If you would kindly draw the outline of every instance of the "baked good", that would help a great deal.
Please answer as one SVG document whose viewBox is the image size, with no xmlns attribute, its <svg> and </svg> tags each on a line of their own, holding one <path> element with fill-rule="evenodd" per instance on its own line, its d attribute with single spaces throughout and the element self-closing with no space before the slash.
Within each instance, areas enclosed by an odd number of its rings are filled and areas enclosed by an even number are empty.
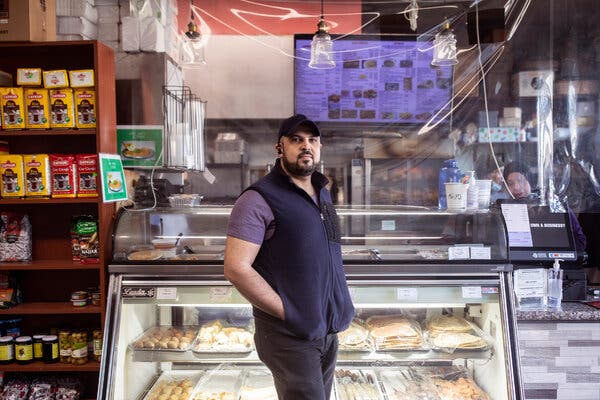
<svg viewBox="0 0 600 400">
<path fill-rule="evenodd" d="M 204 391 L 206 392 L 201 392 L 197 393 L 194 397 L 194 400 L 235 400 L 235 395 L 231 392 L 224 391 L 218 392 L 212 392 Z"/>
<path fill-rule="evenodd" d="M 458 333 L 448 332 L 438 334 L 432 338 L 432 343 L 435 348 L 456 349 L 482 349 L 488 345 L 481 337 L 468 333 L 460 332 Z"/>
<path fill-rule="evenodd" d="M 448 400 L 489 400 L 489 398 L 485 392 L 479 388 L 473 380 L 469 378 L 462 377 L 455 380 L 434 379 L 433 382 L 436 392 L 441 399 Z"/>
<path fill-rule="evenodd" d="M 191 394 L 194 384 L 191 379 L 185 378 L 183 379 L 176 379 L 172 380 L 166 379 L 157 383 L 151 390 L 145 398 L 145 400 L 162 400 L 166 399 L 171 400 L 188 400 Z"/>
<path fill-rule="evenodd" d="M 188 327 L 184 328 L 172 327 L 153 327 L 148 330 L 140 337 L 131 344 L 134 349 L 153 350 L 175 350 L 179 351 L 189 349 L 195 337 L 197 329 Z"/>
<path fill-rule="evenodd" d="M 252 351 L 254 343 L 252 333 L 245 329 L 236 327 L 225 327 L 221 321 L 217 320 L 202 326 L 197 336 L 197 343 L 194 347 L 194 351 L 199 352 L 248 352 Z"/>
<path fill-rule="evenodd" d="M 367 371 L 335 370 L 336 388 L 337 400 L 354 400 L 358 399 L 371 400 L 383 399 L 377 385 L 374 374 Z"/>
<path fill-rule="evenodd" d="M 239 394 L 239 400 L 278 400 L 278 396 L 276 390 L 274 386 L 259 387 L 247 386 L 241 386 Z"/>
<path fill-rule="evenodd" d="M 339 350 L 348 350 L 352 351 L 361 350 L 371 350 L 368 341 L 369 331 L 356 321 L 353 321 L 347 329 L 339 333 L 338 336 Z"/>
<path fill-rule="evenodd" d="M 471 324 L 463 318 L 451 314 L 445 315 L 438 315 L 431 318 L 426 323 L 428 332 L 430 336 L 435 336 L 440 333 L 468 333 L 473 330 Z"/>
<path fill-rule="evenodd" d="M 158 250 L 140 250 L 142 251 L 138 251 L 131 253 L 127 256 L 128 260 L 133 261 L 150 261 L 157 260 L 161 258 L 163 254 L 162 251 Z"/>
<path fill-rule="evenodd" d="M 386 316 L 372 316 L 367 319 L 367 326 L 369 329 L 371 338 L 373 341 L 377 350 L 400 350 L 417 349 L 422 347 L 424 343 L 419 324 L 415 321 L 399 315 L 388 315 Z"/>
</svg>

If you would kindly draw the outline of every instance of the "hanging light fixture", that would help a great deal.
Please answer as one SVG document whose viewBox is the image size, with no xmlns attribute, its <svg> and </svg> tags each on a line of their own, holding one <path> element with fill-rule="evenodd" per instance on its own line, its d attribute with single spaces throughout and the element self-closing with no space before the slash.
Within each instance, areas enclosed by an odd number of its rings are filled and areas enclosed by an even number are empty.
<svg viewBox="0 0 600 400">
<path fill-rule="evenodd" d="M 199 29 L 194 20 L 194 9 L 193 0 L 190 0 L 190 21 L 188 24 L 188 29 L 181 38 L 180 51 L 179 53 L 180 63 L 183 67 L 192 68 L 196 68 L 206 64 L 204 49 L 204 42 L 200 33 Z"/>
<path fill-rule="evenodd" d="M 457 41 L 448 21 L 444 21 L 443 30 L 436 34 L 433 43 L 434 56 L 431 64 L 435 66 L 451 66 L 458 63 L 457 56 Z"/>
<path fill-rule="evenodd" d="M 313 37 L 311 44 L 311 57 L 308 67 L 316 69 L 330 69 L 335 67 L 335 63 L 333 59 L 333 43 L 329 34 L 328 35 L 329 27 L 324 19 L 323 6 L 323 0 L 321 0 L 321 12 L 319 21 L 317 25 L 318 30 Z"/>
</svg>

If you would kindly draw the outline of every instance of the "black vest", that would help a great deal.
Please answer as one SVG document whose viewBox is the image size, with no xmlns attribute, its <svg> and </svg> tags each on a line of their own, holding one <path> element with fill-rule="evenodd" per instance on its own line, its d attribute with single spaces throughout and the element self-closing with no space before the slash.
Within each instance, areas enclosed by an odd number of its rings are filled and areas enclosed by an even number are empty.
<svg viewBox="0 0 600 400">
<path fill-rule="evenodd" d="M 247 189 L 256 191 L 261 194 L 272 210 L 275 220 L 275 234 L 263 243 L 253 265 L 257 271 L 281 297 L 285 311 L 285 321 L 281 321 L 256 308 L 254 310 L 255 317 L 277 325 L 289 334 L 305 339 L 312 340 L 346 329 L 354 316 L 354 309 L 346 283 L 341 254 L 339 220 L 332 203 L 329 192 L 325 187 L 327 180 L 321 173 L 314 172 L 311 178 L 313 185 L 318 192 L 319 208 L 308 194 L 297 186 L 285 173 L 277 160 L 274 169 L 266 176 Z"/>
</svg>

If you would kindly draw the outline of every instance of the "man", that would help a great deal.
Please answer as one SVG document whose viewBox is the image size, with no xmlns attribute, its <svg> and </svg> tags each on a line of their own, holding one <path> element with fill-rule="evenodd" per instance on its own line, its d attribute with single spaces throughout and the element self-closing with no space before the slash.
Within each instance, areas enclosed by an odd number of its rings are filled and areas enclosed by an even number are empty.
<svg viewBox="0 0 600 400">
<path fill-rule="evenodd" d="M 259 357 L 272 372 L 279 400 L 327 400 L 330 396 L 337 353 L 337 333 L 347 328 L 353 317 L 354 310 L 346 283 L 341 256 L 339 221 L 326 186 L 329 181 L 316 170 L 321 152 L 320 132 L 316 124 L 303 115 L 297 114 L 282 122 L 276 147 L 278 155 L 275 165 L 269 174 L 244 191 L 236 202 L 229 221 L 224 262 L 225 276 L 253 306 L 255 321 L 255 344 Z"/>
<path fill-rule="evenodd" d="M 503 172 L 503 176 L 506 182 L 507 188 L 515 199 L 536 199 L 536 195 L 532 193 L 530 182 L 530 171 L 524 164 L 515 161 L 506 165 Z M 579 223 L 575 214 L 571 208 L 567 207 L 573 235 L 575 241 L 576 249 L 579 251 L 585 251 L 587 243 L 586 237 Z"/>
</svg>

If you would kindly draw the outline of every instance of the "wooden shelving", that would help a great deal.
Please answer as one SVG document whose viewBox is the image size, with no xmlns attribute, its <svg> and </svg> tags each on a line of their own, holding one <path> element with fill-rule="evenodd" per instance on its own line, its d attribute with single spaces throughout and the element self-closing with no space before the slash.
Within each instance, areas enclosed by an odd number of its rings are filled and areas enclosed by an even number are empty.
<svg viewBox="0 0 600 400">
<path fill-rule="evenodd" d="M 11 205 L 34 204 L 80 204 L 97 203 L 100 201 L 98 197 L 93 197 L 89 198 L 8 198 L 0 199 L 0 205 Z"/>
<path fill-rule="evenodd" d="M 25 302 L 9 309 L 0 310 L 0 319 L 10 319 L 14 316 L 21 316 L 21 334 L 26 335 L 49 332 L 58 326 L 68 329 L 96 329 L 104 325 L 107 286 L 106 265 L 111 253 L 111 224 L 115 209 L 113 203 L 103 203 L 101 198 L 46 199 L 42 198 L 0 199 L 0 212 L 27 213 L 32 226 L 32 247 L 33 261 L 24 263 L 0 263 L 0 271 L 12 271 L 19 282 Z M 69 70 L 94 69 L 96 104 L 96 129 L 48 129 L 0 130 L 0 139 L 7 142 L 10 152 L 16 154 L 43 154 L 54 153 L 73 154 L 116 153 L 116 101 L 114 51 L 98 41 L 64 41 L 60 42 L 0 42 L 0 69 L 16 77 L 17 68 L 34 67 L 46 70 L 64 69 Z M 98 217 L 99 264 L 80 264 L 71 261 L 70 223 L 73 216 L 90 214 Z M 24 365 L 16 364 L 0 365 L 0 371 L 13 372 L 65 372 L 81 379 L 85 388 L 81 398 L 90 400 L 96 397 L 100 364 L 95 362 L 79 365 L 36 362 Z M 71 292 L 97 286 L 101 293 L 101 306 L 74 307 L 68 300 Z"/>
<path fill-rule="evenodd" d="M 93 361 L 91 361 L 85 364 L 78 365 L 62 363 L 58 362 L 58 363 L 47 364 L 42 362 L 34 362 L 27 364 L 21 364 L 15 363 L 0 365 L 0 371 L 7 372 L 81 372 L 97 372 L 100 368 L 100 363 Z"/>
<path fill-rule="evenodd" d="M 52 136 L 69 135 L 73 136 L 82 135 L 96 135 L 96 129 L 37 129 L 26 129 L 24 130 L 0 130 L 0 137 L 19 137 L 42 136 Z"/>
<path fill-rule="evenodd" d="M 102 313 L 102 306 L 87 305 L 82 307 L 74 307 L 71 302 L 34 302 L 28 303 L 26 302 L 7 309 L 0 309 L 0 316 L 5 315 L 42 315 L 65 314 L 98 314 Z"/>
<path fill-rule="evenodd" d="M 56 260 L 54 259 L 50 260 L 38 259 L 30 262 L 16 263 L 0 263 L 0 270 L 95 270 L 103 268 L 105 267 L 100 264 L 83 264 L 74 262 L 70 260 Z"/>
</svg>

